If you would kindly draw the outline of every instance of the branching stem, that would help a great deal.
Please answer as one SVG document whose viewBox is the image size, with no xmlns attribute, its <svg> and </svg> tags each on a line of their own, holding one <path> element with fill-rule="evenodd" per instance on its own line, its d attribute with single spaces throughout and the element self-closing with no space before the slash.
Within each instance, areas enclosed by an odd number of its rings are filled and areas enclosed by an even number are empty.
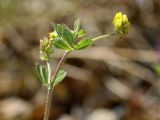
<svg viewBox="0 0 160 120">
<path fill-rule="evenodd" d="M 48 88 L 47 96 L 45 110 L 44 115 L 44 119 L 42 120 L 48 120 L 49 118 L 50 109 L 52 100 L 52 96 L 54 87 L 54 83 L 57 75 L 62 65 L 70 51 L 66 51 L 61 58 L 57 66 L 56 67 L 55 71 L 53 71 L 53 74 L 51 78 L 51 86 L 49 87 Z M 93 37 L 93 41 L 94 41 L 104 38 L 115 35 L 115 33 L 111 34 L 108 34 L 104 35 L 94 38 Z"/>
<path fill-rule="evenodd" d="M 69 53 L 69 51 L 66 51 L 61 58 L 61 59 L 56 67 L 55 71 L 54 72 L 52 77 L 51 78 L 52 82 L 51 80 L 51 86 L 49 87 L 48 88 L 47 96 L 45 110 L 44 115 L 44 119 L 42 120 L 48 120 L 49 118 L 50 109 L 52 100 L 52 96 L 54 87 L 54 83 L 57 75 L 62 65 L 66 58 Z"/>
</svg>

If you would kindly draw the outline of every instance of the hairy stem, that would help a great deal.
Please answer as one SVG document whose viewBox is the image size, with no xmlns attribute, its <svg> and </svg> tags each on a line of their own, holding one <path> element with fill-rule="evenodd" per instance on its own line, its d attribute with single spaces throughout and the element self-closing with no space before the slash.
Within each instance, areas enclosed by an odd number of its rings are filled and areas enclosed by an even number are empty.
<svg viewBox="0 0 160 120">
<path fill-rule="evenodd" d="M 54 72 L 52 77 L 51 78 L 52 82 L 51 80 L 51 85 L 48 89 L 47 97 L 46 102 L 45 110 L 44 115 L 44 119 L 42 120 L 48 120 L 49 118 L 50 109 L 52 100 L 52 95 L 54 87 L 55 86 L 53 86 L 57 75 L 61 67 L 67 56 L 69 52 L 70 51 L 66 51 L 61 58 L 61 59 L 56 67 L 55 71 Z"/>
<path fill-rule="evenodd" d="M 48 120 L 49 118 L 50 109 L 51 105 L 52 98 L 53 88 L 48 88 L 47 95 L 46 103 L 44 115 L 44 119 L 42 120 Z"/>
<path fill-rule="evenodd" d="M 116 35 L 116 33 L 111 33 L 113 34 L 108 34 L 104 35 L 94 38 L 93 37 L 93 41 L 94 41 L 104 38 L 111 36 Z"/>
</svg>

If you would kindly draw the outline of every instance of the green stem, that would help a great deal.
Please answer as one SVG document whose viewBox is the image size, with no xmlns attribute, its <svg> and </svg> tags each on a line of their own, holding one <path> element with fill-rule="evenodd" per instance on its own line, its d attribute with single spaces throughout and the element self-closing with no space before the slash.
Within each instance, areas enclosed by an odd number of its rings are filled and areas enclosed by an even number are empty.
<svg viewBox="0 0 160 120">
<path fill-rule="evenodd" d="M 51 106 L 52 99 L 52 95 L 54 87 L 53 84 L 54 86 L 55 79 L 62 65 L 66 58 L 69 53 L 69 51 L 66 51 L 61 58 L 61 59 L 56 67 L 55 71 L 54 72 L 52 77 L 51 78 L 52 82 L 51 80 L 51 85 L 48 89 L 46 103 L 45 109 L 44 116 L 43 120 L 48 120 L 49 119 L 49 115 Z"/>
<path fill-rule="evenodd" d="M 62 57 L 57 66 L 54 72 L 52 77 L 51 78 L 52 82 L 51 80 L 51 87 L 54 85 L 55 79 L 62 65 L 65 60 L 67 55 L 68 55 L 70 51 L 65 51 L 65 52 Z"/>
<path fill-rule="evenodd" d="M 94 41 L 104 38 L 111 36 L 116 35 L 116 33 L 111 33 L 113 34 L 108 34 L 104 35 L 94 38 L 93 37 L 93 41 Z"/>
</svg>

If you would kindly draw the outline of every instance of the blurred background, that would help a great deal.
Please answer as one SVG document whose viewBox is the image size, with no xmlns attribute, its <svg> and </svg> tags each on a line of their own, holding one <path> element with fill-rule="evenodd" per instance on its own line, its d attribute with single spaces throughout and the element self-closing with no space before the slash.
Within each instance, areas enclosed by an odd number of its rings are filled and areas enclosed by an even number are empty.
<svg viewBox="0 0 160 120">
<path fill-rule="evenodd" d="M 107 33 L 112 33 L 113 29 L 112 20 L 116 12 L 121 11 L 127 14 L 131 22 L 131 29 L 128 36 L 122 40 L 118 40 L 114 37 L 100 40 L 95 43 L 94 46 L 85 50 L 74 52 L 69 55 L 63 67 L 68 73 L 67 77 L 65 79 L 59 86 L 55 88 L 50 116 L 50 120 L 160 120 L 160 67 L 159 63 L 160 55 L 160 0 L 0 0 L 0 120 L 42 120 L 44 110 L 46 95 L 46 89 L 42 87 L 35 71 L 35 62 L 39 62 L 39 39 L 49 35 L 47 34 L 52 31 L 51 24 L 64 23 L 73 29 L 73 24 L 76 19 L 80 18 L 82 27 L 87 31 L 87 36 L 92 38 Z M 52 66 L 54 68 L 63 52 L 57 50 L 53 56 L 54 60 Z"/>
</svg>

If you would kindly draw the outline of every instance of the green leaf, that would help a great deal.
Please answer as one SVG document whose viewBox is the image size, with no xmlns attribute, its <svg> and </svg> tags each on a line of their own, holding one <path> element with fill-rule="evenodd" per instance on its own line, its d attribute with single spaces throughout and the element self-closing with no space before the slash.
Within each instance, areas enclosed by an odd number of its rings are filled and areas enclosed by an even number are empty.
<svg viewBox="0 0 160 120">
<path fill-rule="evenodd" d="M 45 78 L 44 80 L 45 77 L 43 76 L 45 76 L 43 72 L 43 68 L 40 64 L 36 63 L 36 71 L 39 78 L 42 84 L 42 85 L 46 86 L 47 84 Z"/>
<path fill-rule="evenodd" d="M 45 66 L 39 65 L 41 64 L 36 63 L 36 71 L 39 78 L 43 86 L 47 86 L 47 88 L 50 84 L 50 76 L 51 72 L 50 67 L 49 65 Z"/>
<path fill-rule="evenodd" d="M 66 27 L 63 29 L 63 39 L 67 41 L 69 45 L 73 47 L 74 41 L 73 36 L 69 29 Z"/>
<path fill-rule="evenodd" d="M 36 72 L 38 76 L 40 79 L 41 80 L 42 80 L 40 76 L 40 64 L 36 63 Z"/>
<path fill-rule="evenodd" d="M 54 46 L 57 48 L 65 50 L 72 50 L 71 46 L 64 40 L 60 39 L 61 38 L 56 38 L 54 42 Z"/>
<path fill-rule="evenodd" d="M 92 39 L 86 38 L 87 39 L 83 39 L 76 44 L 74 48 L 77 50 L 85 49 L 86 48 L 92 45 L 93 43 Z"/>
<path fill-rule="evenodd" d="M 78 36 L 77 34 L 78 37 L 82 37 L 87 34 L 86 33 L 82 28 L 79 32 L 78 30 Z"/>
<path fill-rule="evenodd" d="M 66 26 L 62 24 L 58 24 L 54 26 L 54 28 L 60 38 L 64 37 L 63 36 L 63 32 L 65 27 Z"/>
<path fill-rule="evenodd" d="M 73 46 L 74 42 L 73 36 L 70 30 L 68 30 L 70 29 L 66 27 L 68 26 L 61 24 L 57 24 L 56 26 L 55 24 L 55 28 L 54 26 L 56 33 L 57 31 L 57 33 L 59 37 L 60 38 L 64 40 L 71 46 Z"/>
<path fill-rule="evenodd" d="M 66 77 L 67 73 L 66 71 L 62 70 L 61 69 L 58 73 L 54 83 L 54 87 L 55 86 L 58 84 Z"/>
<path fill-rule="evenodd" d="M 42 66 L 42 69 L 39 69 L 42 70 L 42 73 L 41 72 L 40 70 L 40 74 L 41 73 L 43 77 L 43 81 L 44 79 L 46 86 L 48 83 L 48 72 L 45 66 Z"/>
<path fill-rule="evenodd" d="M 76 37 L 77 36 L 80 29 L 80 20 L 78 18 L 74 23 L 74 37 Z"/>
</svg>

